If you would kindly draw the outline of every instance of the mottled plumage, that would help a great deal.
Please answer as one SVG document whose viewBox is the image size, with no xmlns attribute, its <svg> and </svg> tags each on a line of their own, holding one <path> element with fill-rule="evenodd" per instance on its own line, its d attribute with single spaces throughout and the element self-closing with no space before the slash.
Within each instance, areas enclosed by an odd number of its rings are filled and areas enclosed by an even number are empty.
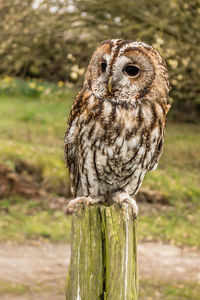
<svg viewBox="0 0 200 300">
<path fill-rule="evenodd" d="M 143 180 L 145 173 L 156 168 L 162 152 L 163 146 L 166 118 L 169 107 L 167 103 L 168 87 L 168 77 L 165 63 L 156 50 L 144 43 L 118 39 L 114 40 L 107 40 L 101 43 L 94 52 L 86 73 L 83 88 L 74 101 L 69 118 L 65 139 L 65 157 L 69 170 L 72 193 L 74 197 L 80 197 L 70 202 L 69 209 L 79 202 L 88 203 L 108 199 L 119 202 L 127 202 L 131 204 L 136 213 L 137 208 L 134 200 L 130 196 L 136 194 Z"/>
</svg>

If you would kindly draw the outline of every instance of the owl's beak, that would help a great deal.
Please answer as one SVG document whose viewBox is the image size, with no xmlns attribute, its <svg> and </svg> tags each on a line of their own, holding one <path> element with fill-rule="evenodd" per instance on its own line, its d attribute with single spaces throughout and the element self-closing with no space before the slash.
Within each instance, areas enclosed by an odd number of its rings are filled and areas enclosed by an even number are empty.
<svg viewBox="0 0 200 300">
<path fill-rule="evenodd" d="M 108 82 L 108 90 L 110 94 L 112 92 L 113 84 L 113 78 L 114 77 L 110 76 Z"/>
</svg>

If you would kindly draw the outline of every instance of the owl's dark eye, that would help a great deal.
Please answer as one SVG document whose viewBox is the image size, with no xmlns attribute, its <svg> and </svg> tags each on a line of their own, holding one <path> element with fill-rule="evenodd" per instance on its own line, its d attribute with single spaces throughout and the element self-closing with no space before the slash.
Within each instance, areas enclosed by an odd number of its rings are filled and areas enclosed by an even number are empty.
<svg viewBox="0 0 200 300">
<path fill-rule="evenodd" d="M 107 63 L 103 62 L 102 64 L 101 62 L 101 72 L 104 73 L 106 71 Z"/>
<path fill-rule="evenodd" d="M 128 76 L 133 77 L 137 76 L 138 75 L 140 70 L 137 66 L 133 65 L 127 65 L 124 69 L 124 71 Z"/>
</svg>

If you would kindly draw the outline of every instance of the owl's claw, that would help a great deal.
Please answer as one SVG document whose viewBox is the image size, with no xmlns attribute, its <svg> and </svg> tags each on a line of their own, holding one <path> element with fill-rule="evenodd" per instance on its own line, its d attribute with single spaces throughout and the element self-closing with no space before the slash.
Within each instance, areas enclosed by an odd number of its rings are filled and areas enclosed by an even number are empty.
<svg viewBox="0 0 200 300">
<path fill-rule="evenodd" d="M 85 206 L 93 205 L 98 203 L 100 202 L 104 202 L 104 201 L 103 197 L 93 198 L 89 196 L 87 197 L 79 197 L 75 199 L 70 201 L 67 207 L 67 212 L 68 214 L 73 213 L 74 209 L 75 209 L 76 205 L 81 204 L 83 204 Z"/>
<path fill-rule="evenodd" d="M 131 206 L 134 217 L 137 217 L 138 213 L 138 207 L 136 202 L 128 193 L 122 192 L 117 192 L 113 197 L 113 202 L 117 203 L 121 206 L 126 203 Z"/>
</svg>

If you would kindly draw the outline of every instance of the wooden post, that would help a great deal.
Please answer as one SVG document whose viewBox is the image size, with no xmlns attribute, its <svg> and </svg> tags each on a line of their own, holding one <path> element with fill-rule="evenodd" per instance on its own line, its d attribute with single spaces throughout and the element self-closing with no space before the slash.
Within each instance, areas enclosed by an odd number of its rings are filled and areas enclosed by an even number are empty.
<svg viewBox="0 0 200 300">
<path fill-rule="evenodd" d="M 81 205 L 76 208 L 72 220 L 72 229 L 71 252 L 70 270 L 68 275 L 66 293 L 66 300 L 137 300 L 137 253 L 136 230 L 136 219 L 134 219 L 131 208 L 125 205 L 121 209 L 117 203 L 111 206 L 98 205 L 85 207 Z"/>
</svg>

